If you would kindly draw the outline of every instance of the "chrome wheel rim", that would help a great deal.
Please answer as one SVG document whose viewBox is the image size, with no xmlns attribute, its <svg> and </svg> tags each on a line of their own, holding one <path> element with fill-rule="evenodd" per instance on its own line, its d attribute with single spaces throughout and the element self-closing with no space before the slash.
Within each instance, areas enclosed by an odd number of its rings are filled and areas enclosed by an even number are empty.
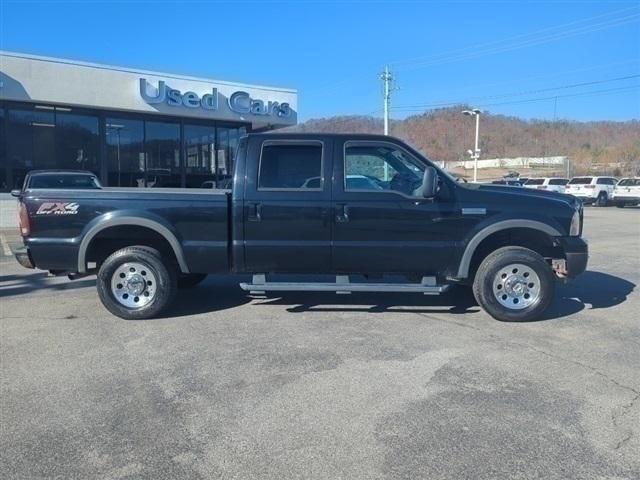
<svg viewBox="0 0 640 480">
<path fill-rule="evenodd" d="M 149 304 L 154 298 L 157 290 L 156 275 L 154 271 L 147 265 L 137 262 L 129 262 L 121 265 L 114 271 L 111 281 L 111 290 L 114 297 L 119 304 L 129 309 L 139 309 Z"/>
<path fill-rule="evenodd" d="M 523 264 L 510 264 L 500 269 L 494 277 L 493 288 L 494 296 L 501 305 L 512 310 L 522 310 L 536 303 L 540 296 L 541 289 L 539 275 L 530 267 Z"/>
</svg>

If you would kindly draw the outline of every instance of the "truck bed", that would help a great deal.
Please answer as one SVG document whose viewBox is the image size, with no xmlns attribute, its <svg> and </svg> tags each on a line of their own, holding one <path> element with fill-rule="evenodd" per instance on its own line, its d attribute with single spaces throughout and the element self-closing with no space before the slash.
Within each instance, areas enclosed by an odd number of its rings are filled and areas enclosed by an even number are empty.
<svg viewBox="0 0 640 480">
<path fill-rule="evenodd" d="M 96 236 L 108 234 L 106 228 L 116 228 L 128 218 L 136 218 L 136 224 L 143 228 L 151 228 L 160 233 L 166 229 L 177 241 L 183 252 L 182 271 L 197 272 L 227 271 L 229 267 L 228 251 L 229 237 L 229 190 L 164 188 L 148 189 L 110 187 L 97 190 L 61 190 L 53 189 L 27 190 L 22 198 L 30 216 L 31 234 L 24 239 L 38 268 L 67 271 L 83 271 L 81 262 L 83 248 L 87 248 L 87 242 Z M 85 264 L 91 261 L 89 252 L 84 260 Z"/>
</svg>

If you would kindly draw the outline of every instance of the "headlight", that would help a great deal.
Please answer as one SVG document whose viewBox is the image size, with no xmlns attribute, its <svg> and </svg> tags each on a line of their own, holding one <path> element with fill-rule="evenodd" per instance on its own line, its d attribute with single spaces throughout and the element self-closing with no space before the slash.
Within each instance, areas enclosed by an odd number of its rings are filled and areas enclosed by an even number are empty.
<svg viewBox="0 0 640 480">
<path fill-rule="evenodd" d="M 579 236 L 580 234 L 580 214 L 578 210 L 576 210 L 573 215 L 572 217 L 569 234 L 571 236 Z"/>
</svg>

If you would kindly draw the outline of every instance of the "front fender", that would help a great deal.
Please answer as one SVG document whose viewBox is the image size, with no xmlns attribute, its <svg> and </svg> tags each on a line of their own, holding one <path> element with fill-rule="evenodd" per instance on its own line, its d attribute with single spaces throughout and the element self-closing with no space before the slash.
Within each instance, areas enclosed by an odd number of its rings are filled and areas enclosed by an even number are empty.
<svg viewBox="0 0 640 480">
<path fill-rule="evenodd" d="M 496 220 L 487 219 L 487 221 L 481 223 L 468 235 L 463 243 L 465 246 L 459 261 L 456 278 L 461 279 L 468 278 L 472 258 L 477 248 L 484 239 L 493 234 L 502 230 L 517 228 L 525 228 L 537 230 L 554 237 L 562 235 L 560 226 L 551 224 L 544 221 L 528 219 L 508 219 Z"/>
</svg>

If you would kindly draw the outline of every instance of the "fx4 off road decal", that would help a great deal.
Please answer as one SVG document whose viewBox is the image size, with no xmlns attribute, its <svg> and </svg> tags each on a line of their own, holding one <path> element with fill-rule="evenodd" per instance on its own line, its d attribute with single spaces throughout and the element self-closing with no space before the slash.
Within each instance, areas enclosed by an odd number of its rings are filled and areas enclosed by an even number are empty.
<svg viewBox="0 0 640 480">
<path fill-rule="evenodd" d="M 46 202 L 41 204 L 36 213 L 36 215 L 73 215 L 78 214 L 79 204 L 74 202 Z"/>
</svg>

